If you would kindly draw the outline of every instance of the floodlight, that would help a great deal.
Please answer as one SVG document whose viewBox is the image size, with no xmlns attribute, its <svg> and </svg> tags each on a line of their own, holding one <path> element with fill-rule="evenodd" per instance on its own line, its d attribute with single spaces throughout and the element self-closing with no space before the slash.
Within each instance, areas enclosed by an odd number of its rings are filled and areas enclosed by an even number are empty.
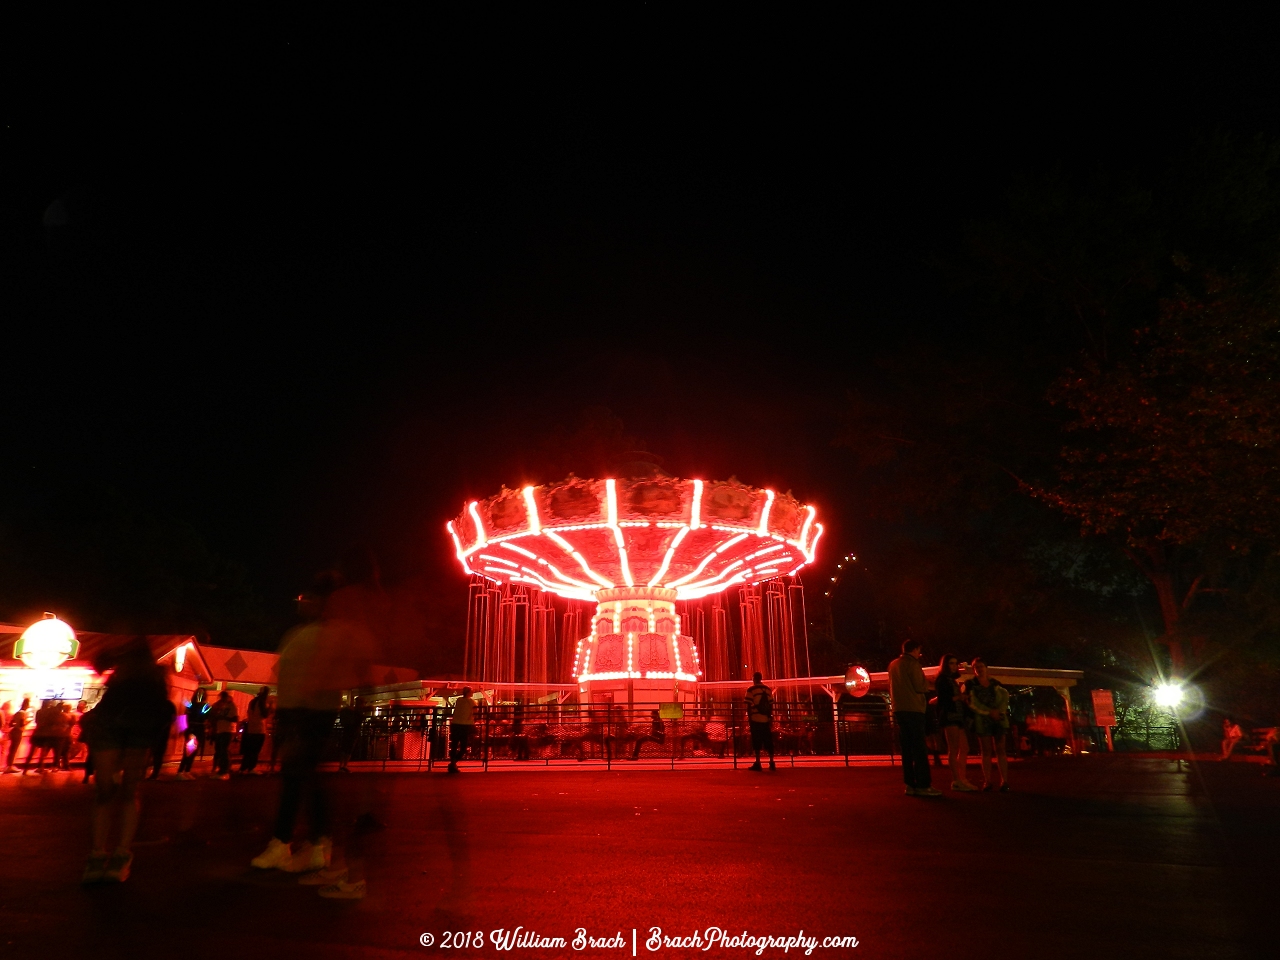
<svg viewBox="0 0 1280 960">
<path fill-rule="evenodd" d="M 1153 698 L 1157 705 L 1171 710 L 1176 709 L 1184 700 L 1184 689 L 1180 683 L 1166 682 L 1161 682 L 1154 688 Z"/>
</svg>

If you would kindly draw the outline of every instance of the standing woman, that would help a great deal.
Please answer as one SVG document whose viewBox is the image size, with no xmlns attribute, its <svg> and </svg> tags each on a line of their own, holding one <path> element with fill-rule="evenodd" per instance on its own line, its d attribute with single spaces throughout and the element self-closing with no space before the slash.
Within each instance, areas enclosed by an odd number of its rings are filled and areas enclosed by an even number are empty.
<svg viewBox="0 0 1280 960">
<path fill-rule="evenodd" d="M 92 749 L 95 791 L 92 819 L 92 849 L 82 878 L 85 883 L 108 881 L 122 882 L 129 876 L 132 860 L 131 847 L 139 819 L 138 785 L 143 778 L 149 751 L 167 717 L 166 706 L 168 699 L 163 672 L 156 663 L 144 636 L 134 636 L 120 651 L 106 651 L 93 664 L 99 674 L 112 670 L 104 692 L 95 708 L 82 716 L 82 737 Z M 120 828 L 115 852 L 108 854 L 108 840 L 118 809 Z"/>
<path fill-rule="evenodd" d="M 242 740 L 240 773 L 245 774 L 254 773 L 265 739 L 267 720 L 271 713 L 270 698 L 270 688 L 263 685 L 255 698 L 250 701 L 246 711 L 245 732 Z"/>
<path fill-rule="evenodd" d="M 215 726 L 214 731 L 215 750 L 213 774 L 214 778 L 226 780 L 230 779 L 230 745 L 239 717 L 230 691 L 223 690 L 211 712 L 212 718 Z"/>
<path fill-rule="evenodd" d="M 965 697 L 958 680 L 960 671 L 958 658 L 949 654 L 942 657 L 935 685 L 937 704 L 938 721 L 945 734 L 948 751 L 948 762 L 952 775 L 952 790 L 970 792 L 978 789 L 967 780 L 968 740 Z"/>
<path fill-rule="evenodd" d="M 975 731 L 981 750 L 984 780 L 983 791 L 990 791 L 994 788 L 991 772 L 991 754 L 995 751 L 1000 778 L 999 792 L 1009 792 L 1006 743 L 1009 726 L 1009 695 L 1007 689 L 989 676 L 985 662 L 975 658 L 972 664 L 975 679 L 968 684 L 969 706 L 974 715 Z"/>
</svg>

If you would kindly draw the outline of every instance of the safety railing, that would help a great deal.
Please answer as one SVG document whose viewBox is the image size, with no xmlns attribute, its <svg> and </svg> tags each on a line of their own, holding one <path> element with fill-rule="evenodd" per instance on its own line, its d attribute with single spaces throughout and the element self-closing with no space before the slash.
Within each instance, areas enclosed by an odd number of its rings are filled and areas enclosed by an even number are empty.
<svg viewBox="0 0 1280 960">
<path fill-rule="evenodd" d="M 658 704 L 581 706 L 501 704 L 476 707 L 474 729 L 461 760 L 483 763 L 552 764 L 663 762 L 670 766 L 692 762 L 733 765 L 754 761 L 751 726 L 744 704 L 686 705 L 679 712 Z M 328 755 L 339 762 L 381 763 L 386 768 L 428 770 L 449 759 L 452 735 L 451 711 L 445 707 L 402 706 L 392 703 L 361 711 L 345 711 L 338 717 Z M 825 715 L 808 703 L 775 702 L 770 727 L 775 759 L 793 764 L 811 758 L 842 759 L 847 764 L 859 756 L 895 757 L 895 730 L 881 700 L 835 716 L 828 705 Z"/>
</svg>

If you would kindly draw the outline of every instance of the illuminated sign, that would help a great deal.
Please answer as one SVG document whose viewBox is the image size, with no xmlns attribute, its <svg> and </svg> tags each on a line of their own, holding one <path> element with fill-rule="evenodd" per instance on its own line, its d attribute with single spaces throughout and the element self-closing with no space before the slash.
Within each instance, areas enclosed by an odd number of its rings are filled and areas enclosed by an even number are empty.
<svg viewBox="0 0 1280 960">
<path fill-rule="evenodd" d="M 43 619 L 29 626 L 14 646 L 14 655 L 27 666 L 39 670 L 52 670 L 78 654 L 79 645 L 73 630 L 65 623 L 47 612 Z"/>
<path fill-rule="evenodd" d="M 43 701 L 51 700 L 68 701 L 78 701 L 83 699 L 84 684 L 83 680 L 63 679 L 59 677 L 55 682 L 47 683 L 42 690 L 37 693 L 37 698 Z"/>
</svg>

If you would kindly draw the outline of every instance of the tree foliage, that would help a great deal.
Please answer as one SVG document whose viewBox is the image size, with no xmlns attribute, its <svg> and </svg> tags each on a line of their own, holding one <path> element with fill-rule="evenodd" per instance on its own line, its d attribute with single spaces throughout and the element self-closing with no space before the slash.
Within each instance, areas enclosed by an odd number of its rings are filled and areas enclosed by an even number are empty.
<svg viewBox="0 0 1280 960">
<path fill-rule="evenodd" d="M 1195 137 L 1179 152 L 1084 170 L 1017 177 L 1002 206 L 968 224 L 961 251 L 940 261 L 978 323 L 970 340 L 940 357 L 906 349 L 883 366 L 887 376 L 851 395 L 840 443 L 852 451 L 852 486 L 863 499 L 873 548 L 858 551 L 880 574 L 877 620 L 908 623 L 1046 665 L 1060 657 L 1071 664 L 1147 678 L 1168 668 L 1221 688 L 1218 702 L 1267 700 L 1280 612 L 1274 581 L 1280 517 L 1276 432 L 1280 415 L 1280 367 L 1276 284 L 1269 281 L 1280 262 L 1280 140 Z M 1030 507 L 1032 502 L 1055 508 L 1061 523 Z"/>
<path fill-rule="evenodd" d="M 1185 290 L 1163 302 L 1157 322 L 1136 332 L 1132 357 L 1106 367 L 1094 362 L 1066 374 L 1053 387 L 1050 397 L 1075 412 L 1058 485 L 1042 494 L 1091 533 L 1120 535 L 1132 549 L 1144 550 L 1154 542 L 1167 545 L 1220 544 L 1231 550 L 1247 550 L 1256 544 L 1280 543 L 1280 328 L 1280 307 L 1273 292 L 1252 296 L 1240 284 L 1211 279 L 1200 297 Z"/>
</svg>

